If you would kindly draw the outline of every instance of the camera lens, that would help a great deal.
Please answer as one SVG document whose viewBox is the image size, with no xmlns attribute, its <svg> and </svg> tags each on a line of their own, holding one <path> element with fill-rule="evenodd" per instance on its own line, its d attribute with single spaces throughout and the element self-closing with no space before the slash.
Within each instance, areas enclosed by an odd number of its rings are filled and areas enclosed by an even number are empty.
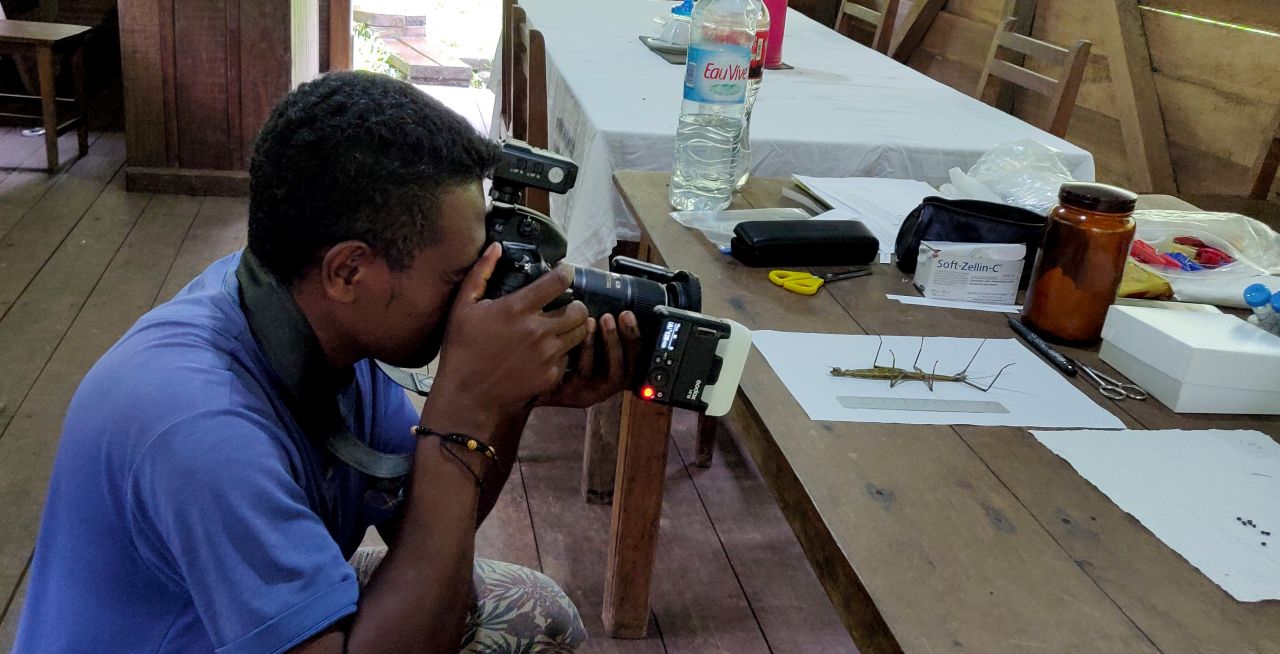
<svg viewBox="0 0 1280 654">
<path fill-rule="evenodd" d="M 575 270 L 575 276 L 572 288 L 574 297 L 586 305 L 591 316 L 600 316 L 606 314 L 617 314 L 623 311 L 631 311 L 641 318 L 645 318 L 651 314 L 654 307 L 667 304 L 668 300 L 668 293 L 662 284 L 650 280 L 578 266 Z"/>
</svg>

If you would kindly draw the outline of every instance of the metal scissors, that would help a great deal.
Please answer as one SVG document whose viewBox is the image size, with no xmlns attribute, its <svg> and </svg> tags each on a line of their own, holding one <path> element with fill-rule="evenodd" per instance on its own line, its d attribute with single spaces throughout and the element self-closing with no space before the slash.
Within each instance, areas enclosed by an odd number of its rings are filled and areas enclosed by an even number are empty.
<svg viewBox="0 0 1280 654">
<path fill-rule="evenodd" d="M 870 275 L 871 269 L 861 268 L 837 273 L 819 274 L 782 270 L 774 270 L 769 273 L 769 278 L 772 283 L 794 293 L 809 296 L 815 295 L 825 283 Z"/>
<path fill-rule="evenodd" d="M 1114 400 L 1123 400 L 1127 398 L 1141 401 L 1146 399 L 1150 396 L 1146 391 L 1136 384 L 1122 382 L 1098 371 L 1077 361 L 1073 362 L 1087 379 L 1097 387 L 1103 396 Z"/>
</svg>

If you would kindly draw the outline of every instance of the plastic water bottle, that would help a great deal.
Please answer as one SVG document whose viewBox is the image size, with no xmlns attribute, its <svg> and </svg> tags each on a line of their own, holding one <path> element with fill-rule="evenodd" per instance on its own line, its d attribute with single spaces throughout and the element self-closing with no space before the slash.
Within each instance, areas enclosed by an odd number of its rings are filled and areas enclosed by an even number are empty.
<svg viewBox="0 0 1280 654">
<path fill-rule="evenodd" d="M 767 39 L 770 26 L 768 10 L 762 0 L 751 0 L 757 17 L 756 26 L 756 35 L 752 45 L 748 84 L 744 112 L 744 122 L 739 157 L 736 167 L 736 188 L 742 188 L 749 178 L 751 166 L 751 146 L 749 138 L 752 112 L 762 82 Z"/>
<path fill-rule="evenodd" d="M 729 206 L 736 181 L 735 170 L 740 145 L 751 54 L 751 46 L 755 38 L 756 18 L 752 0 L 700 0 L 695 6 L 688 49 L 683 102 L 676 135 L 674 170 L 669 192 L 669 202 L 677 210 L 715 211 Z"/>
<path fill-rule="evenodd" d="M 1280 291 L 1271 294 L 1271 333 L 1280 337 Z"/>
<path fill-rule="evenodd" d="M 1272 321 L 1270 330 L 1272 334 L 1280 336 L 1280 291 L 1275 292 L 1270 299 L 1270 305 L 1272 309 Z"/>
<path fill-rule="evenodd" d="M 1274 297 L 1268 287 L 1260 283 L 1256 283 L 1247 287 L 1243 294 L 1245 303 L 1252 309 L 1253 315 L 1249 316 L 1247 321 L 1265 330 L 1275 333 L 1280 329 L 1280 325 L 1277 324 L 1277 299 L 1280 298 L 1280 292 L 1276 293 Z"/>
</svg>

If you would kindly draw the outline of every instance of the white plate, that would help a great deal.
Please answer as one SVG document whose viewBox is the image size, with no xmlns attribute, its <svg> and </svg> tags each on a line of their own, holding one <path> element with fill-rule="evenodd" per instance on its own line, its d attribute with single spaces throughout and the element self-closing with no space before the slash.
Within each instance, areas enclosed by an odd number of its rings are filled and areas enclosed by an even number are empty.
<svg viewBox="0 0 1280 654">
<path fill-rule="evenodd" d="M 645 36 L 640 36 L 640 40 L 648 47 L 656 51 L 672 54 L 687 54 L 687 46 L 673 43 L 657 37 Z"/>
</svg>

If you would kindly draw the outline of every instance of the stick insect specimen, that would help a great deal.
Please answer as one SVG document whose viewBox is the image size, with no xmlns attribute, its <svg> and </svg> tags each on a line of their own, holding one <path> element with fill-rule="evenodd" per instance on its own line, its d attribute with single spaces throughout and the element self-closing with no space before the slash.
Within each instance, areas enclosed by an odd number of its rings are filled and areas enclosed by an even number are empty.
<svg viewBox="0 0 1280 654">
<path fill-rule="evenodd" d="M 982 340 L 965 368 L 954 374 L 936 374 L 937 360 L 931 372 L 926 372 L 919 367 L 919 359 L 922 353 L 925 339 L 921 337 L 921 344 L 911 370 L 897 368 L 894 353 L 890 350 L 891 366 L 879 366 L 878 361 L 884 339 L 880 337 L 879 345 L 871 368 L 853 369 L 831 368 L 831 376 L 876 380 L 889 380 L 891 389 L 900 383 L 915 381 L 924 382 L 931 392 L 935 382 L 961 383 L 987 393 L 998 380 L 1000 376 L 1012 363 L 1003 366 L 985 387 L 976 383 L 968 375 L 969 368 L 977 358 L 986 339 Z"/>
</svg>

